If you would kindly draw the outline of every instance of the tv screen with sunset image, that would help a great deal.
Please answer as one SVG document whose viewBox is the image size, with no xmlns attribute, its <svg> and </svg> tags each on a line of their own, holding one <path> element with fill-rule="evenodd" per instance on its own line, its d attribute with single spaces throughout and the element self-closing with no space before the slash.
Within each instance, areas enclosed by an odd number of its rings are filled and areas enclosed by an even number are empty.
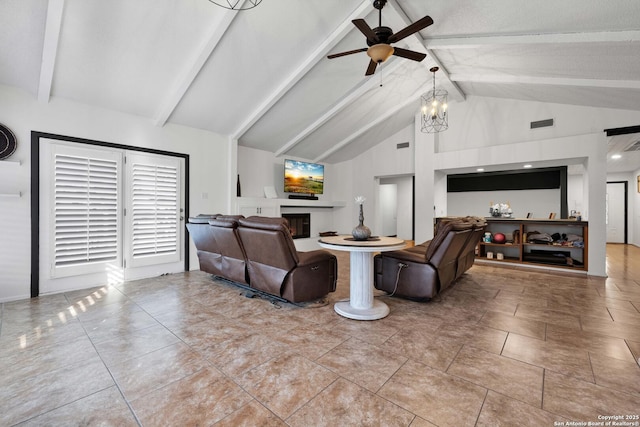
<svg viewBox="0 0 640 427">
<path fill-rule="evenodd" d="M 284 163 L 284 191 L 288 193 L 319 194 L 323 194 L 324 172 L 324 165 L 286 159 Z"/>
</svg>

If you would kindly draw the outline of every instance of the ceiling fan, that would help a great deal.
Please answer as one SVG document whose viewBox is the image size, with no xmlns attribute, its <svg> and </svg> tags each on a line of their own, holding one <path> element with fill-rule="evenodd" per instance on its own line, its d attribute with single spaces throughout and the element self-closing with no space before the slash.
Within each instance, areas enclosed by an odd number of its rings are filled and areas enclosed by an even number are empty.
<svg viewBox="0 0 640 427">
<path fill-rule="evenodd" d="M 422 61 L 426 56 L 426 54 L 397 47 L 392 47 L 391 44 L 399 41 L 433 24 L 432 17 L 426 16 L 402 29 L 395 34 L 391 28 L 382 25 L 381 14 L 387 0 L 374 0 L 373 5 L 379 12 L 379 23 L 378 27 L 371 29 L 364 19 L 358 19 L 352 20 L 353 24 L 366 36 L 366 42 L 369 47 L 328 55 L 327 58 L 330 59 L 366 51 L 371 60 L 365 74 L 367 76 L 374 74 L 377 66 L 388 59 L 392 55 L 416 61 Z"/>
</svg>

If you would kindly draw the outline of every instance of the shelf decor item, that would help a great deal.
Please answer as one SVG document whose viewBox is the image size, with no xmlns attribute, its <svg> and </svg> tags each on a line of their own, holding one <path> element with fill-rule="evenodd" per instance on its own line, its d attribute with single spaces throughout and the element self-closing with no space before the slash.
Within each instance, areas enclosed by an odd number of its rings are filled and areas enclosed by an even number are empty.
<svg viewBox="0 0 640 427">
<path fill-rule="evenodd" d="M 366 199 L 362 196 L 355 197 L 355 201 L 359 206 L 359 223 L 352 231 L 352 235 L 355 240 L 363 241 L 369 239 L 371 236 L 371 231 L 368 227 L 363 224 L 364 219 L 363 210 L 363 205 Z"/>
<path fill-rule="evenodd" d="M 505 234 L 499 232 L 494 234 L 493 235 L 492 241 L 495 243 L 499 244 L 503 244 L 506 242 L 506 238 Z"/>
<path fill-rule="evenodd" d="M 513 214 L 512 210 L 509 203 L 498 203 L 494 204 L 491 202 L 489 210 L 491 216 L 494 217 L 512 218 Z"/>
</svg>

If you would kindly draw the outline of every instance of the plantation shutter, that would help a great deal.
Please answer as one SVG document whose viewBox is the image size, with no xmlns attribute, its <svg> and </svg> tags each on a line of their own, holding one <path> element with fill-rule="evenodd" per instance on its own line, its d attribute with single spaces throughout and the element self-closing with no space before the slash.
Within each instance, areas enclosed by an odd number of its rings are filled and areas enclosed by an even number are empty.
<svg viewBox="0 0 640 427">
<path fill-rule="evenodd" d="M 134 154 L 127 154 L 127 167 L 129 171 L 129 196 L 130 250 L 131 266 L 141 266 L 180 260 L 179 214 L 179 161 L 175 159 L 162 158 L 158 156 Z"/>
<path fill-rule="evenodd" d="M 77 150 L 66 147 L 59 147 L 54 151 L 53 168 L 53 225 L 52 230 L 53 238 L 52 275 L 58 277 L 105 270 L 105 264 L 120 265 L 121 256 L 119 240 L 120 229 L 119 210 L 119 156 L 97 150 Z"/>
</svg>

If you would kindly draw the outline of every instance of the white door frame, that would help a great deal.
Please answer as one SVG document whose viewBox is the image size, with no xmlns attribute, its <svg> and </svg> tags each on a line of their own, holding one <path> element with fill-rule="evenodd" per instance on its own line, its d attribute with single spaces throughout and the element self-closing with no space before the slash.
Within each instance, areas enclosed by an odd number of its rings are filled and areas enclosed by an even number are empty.
<svg viewBox="0 0 640 427">
<path fill-rule="evenodd" d="M 623 184 L 624 188 L 624 233 L 623 231 L 624 236 L 623 243 L 626 244 L 628 243 L 628 181 L 607 181 L 607 186 L 610 184 Z"/>
</svg>

